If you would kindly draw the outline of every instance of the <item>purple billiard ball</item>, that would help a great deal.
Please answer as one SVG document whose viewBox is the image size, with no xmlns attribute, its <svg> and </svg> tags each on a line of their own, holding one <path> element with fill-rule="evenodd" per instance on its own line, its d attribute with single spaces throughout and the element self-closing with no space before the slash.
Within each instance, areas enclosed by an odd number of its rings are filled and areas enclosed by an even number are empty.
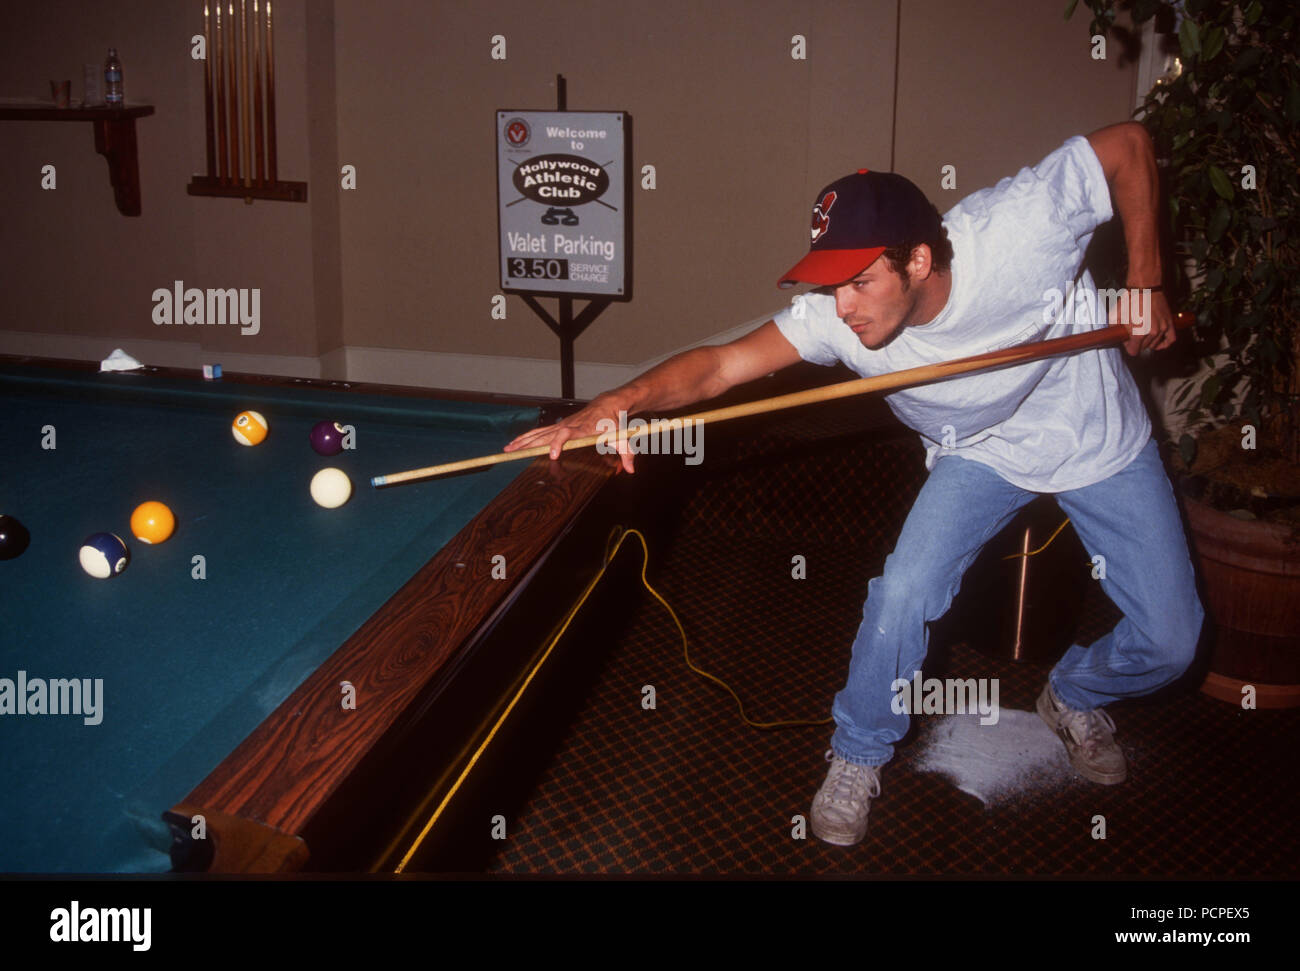
<svg viewBox="0 0 1300 971">
<path fill-rule="evenodd" d="M 310 432 L 310 442 L 313 449 L 322 456 L 331 456 L 339 454 L 343 449 L 344 430 L 339 423 L 327 420 L 316 423 Z"/>
</svg>

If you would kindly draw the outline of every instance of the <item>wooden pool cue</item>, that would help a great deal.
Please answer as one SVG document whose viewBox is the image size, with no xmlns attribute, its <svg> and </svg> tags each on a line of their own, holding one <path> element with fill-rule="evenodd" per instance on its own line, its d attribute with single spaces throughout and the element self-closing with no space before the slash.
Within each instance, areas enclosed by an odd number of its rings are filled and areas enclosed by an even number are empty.
<svg viewBox="0 0 1300 971">
<path fill-rule="evenodd" d="M 261 28 L 259 15 L 258 0 L 253 0 L 253 101 L 254 107 L 253 124 L 255 136 L 255 179 L 258 186 L 262 185 L 264 180 L 264 139 L 262 93 Z"/>
<path fill-rule="evenodd" d="M 273 21 L 272 0 L 266 0 L 266 49 L 267 79 L 266 83 L 267 95 L 267 170 L 268 180 L 272 183 L 277 182 L 277 167 L 275 95 L 273 44 Z"/>
<path fill-rule="evenodd" d="M 240 156 L 239 143 L 237 76 L 235 70 L 235 57 L 236 41 L 234 7 L 234 0 L 229 0 L 228 6 L 227 43 L 227 79 L 229 87 L 229 102 L 227 115 L 230 150 L 230 166 L 229 177 L 231 181 L 236 183 L 240 180 L 239 169 Z"/>
<path fill-rule="evenodd" d="M 250 130 L 249 78 L 248 69 L 248 33 L 247 0 L 240 0 L 240 28 L 239 77 L 241 93 L 240 129 L 241 135 L 241 162 L 242 182 L 245 187 L 250 186 L 250 153 L 251 149 Z"/>
<path fill-rule="evenodd" d="M 228 181 L 228 167 L 226 129 L 225 75 L 223 59 L 224 51 L 224 33 L 222 25 L 222 3 L 218 1 L 215 5 L 215 55 L 216 89 L 215 94 L 217 115 L 218 177 L 223 184 Z"/>
<path fill-rule="evenodd" d="M 683 422 L 723 421 L 872 392 L 928 383 L 975 371 L 1019 364 L 1042 358 L 1124 342 L 1133 336 L 1128 325 L 1116 324 L 1099 330 L 1027 344 L 931 365 L 926 365 L 698 413 L 673 420 Z M 550 445 L 540 445 L 508 453 L 504 452 L 407 471 L 373 477 L 370 482 L 375 488 L 537 456 L 549 454 Z M 562 450 L 582 448 L 609 440 L 609 435 L 599 434 L 570 439 L 563 443 Z M 1193 315 L 1181 313 L 1175 316 L 1176 328 L 1181 329 L 1191 325 Z M 626 437 L 629 441 L 649 433 L 652 427 L 648 426 L 628 432 Z"/>
<path fill-rule="evenodd" d="M 205 3 L 204 10 L 204 94 L 206 161 L 208 180 L 216 177 L 213 101 L 212 47 L 213 39 L 209 4 Z"/>
</svg>

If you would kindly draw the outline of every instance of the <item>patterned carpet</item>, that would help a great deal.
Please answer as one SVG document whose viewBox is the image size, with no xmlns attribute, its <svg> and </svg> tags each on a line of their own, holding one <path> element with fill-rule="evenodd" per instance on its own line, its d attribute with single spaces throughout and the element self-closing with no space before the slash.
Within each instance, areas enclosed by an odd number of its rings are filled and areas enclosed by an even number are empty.
<svg viewBox="0 0 1300 971">
<path fill-rule="evenodd" d="M 888 875 L 997 876 L 1294 877 L 1300 869 L 1300 787 L 1291 769 L 1300 711 L 1243 711 L 1200 694 L 1191 679 L 1155 697 L 1110 708 L 1131 770 L 1127 784 L 1103 788 L 1076 777 L 990 807 L 917 765 L 920 741 L 934 721 L 920 716 L 885 773 L 865 842 L 846 850 L 795 833 L 824 774 L 829 725 L 761 731 L 744 724 L 730 695 L 686 669 L 679 634 L 661 605 L 646 593 L 633 602 L 629 622 L 618 640 L 586 646 L 597 667 L 571 711 L 552 715 L 558 745 L 536 769 L 536 785 L 510 816 L 507 839 L 496 842 L 487 872 L 515 874 Z M 693 662 L 735 687 L 753 720 L 824 719 L 843 680 L 868 580 L 882 567 L 924 474 L 921 451 L 913 436 L 877 430 L 879 417 L 841 422 L 815 415 L 772 423 L 763 437 L 740 437 L 690 483 L 672 534 L 651 547 L 651 579 L 683 621 Z M 1031 711 L 1052 663 L 1018 662 L 974 650 L 957 631 L 935 629 L 926 675 L 999 679 L 1001 707 Z M 1119 613 L 1085 577 L 1078 640 L 1088 644 L 1113 626 Z M 806 558 L 806 580 L 790 576 L 794 556 Z M 656 692 L 652 711 L 641 704 L 648 685 Z M 640 558 L 639 546 L 629 544 L 620 557 Z M 1105 839 L 1096 838 L 1098 817 L 1104 817 Z"/>
</svg>

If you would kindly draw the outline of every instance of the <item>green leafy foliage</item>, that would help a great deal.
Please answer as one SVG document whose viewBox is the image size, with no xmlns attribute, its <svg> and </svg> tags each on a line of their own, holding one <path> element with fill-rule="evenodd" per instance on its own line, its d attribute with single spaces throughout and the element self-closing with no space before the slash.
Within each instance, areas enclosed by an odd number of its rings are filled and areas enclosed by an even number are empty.
<svg viewBox="0 0 1300 971">
<path fill-rule="evenodd" d="M 1208 171 L 1211 183 L 1214 189 L 1223 199 L 1231 201 L 1234 193 L 1232 186 L 1228 179 L 1227 175 L 1218 166 L 1210 165 Z"/>
<path fill-rule="evenodd" d="M 1138 27 L 1155 17 L 1159 29 L 1173 31 L 1181 61 L 1181 74 L 1157 86 L 1147 97 L 1140 116 L 1157 146 L 1174 249 L 1168 261 L 1180 309 L 1194 311 L 1203 355 L 1225 350 L 1229 363 L 1204 383 L 1187 407 L 1193 419 L 1244 420 L 1281 418 L 1291 460 L 1300 460 L 1298 358 L 1300 354 L 1300 80 L 1300 8 L 1291 0 L 1086 0 L 1092 34 L 1112 30 L 1121 11 Z M 1074 12 L 1078 2 L 1069 4 L 1067 18 Z"/>
</svg>

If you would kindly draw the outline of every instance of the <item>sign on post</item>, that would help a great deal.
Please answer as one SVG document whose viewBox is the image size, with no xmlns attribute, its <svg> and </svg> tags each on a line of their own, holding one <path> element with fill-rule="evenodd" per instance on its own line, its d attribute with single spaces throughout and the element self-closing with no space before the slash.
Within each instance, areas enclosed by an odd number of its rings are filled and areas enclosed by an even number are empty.
<svg viewBox="0 0 1300 971">
<path fill-rule="evenodd" d="M 626 114 L 622 112 L 590 112 L 499 110 L 496 115 L 497 131 L 499 258 L 501 289 L 506 292 L 627 301 L 630 295 L 630 263 L 628 256 Z"/>
</svg>

